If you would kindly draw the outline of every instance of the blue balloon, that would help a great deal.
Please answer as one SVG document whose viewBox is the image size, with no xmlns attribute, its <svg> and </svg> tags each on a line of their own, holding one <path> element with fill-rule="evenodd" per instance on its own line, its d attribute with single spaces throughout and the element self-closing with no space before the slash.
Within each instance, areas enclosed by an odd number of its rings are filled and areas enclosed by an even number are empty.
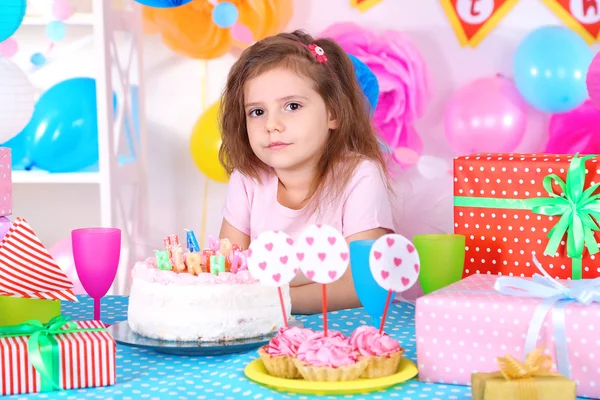
<svg viewBox="0 0 600 400">
<path fill-rule="evenodd" d="M 582 104 L 587 98 L 586 75 L 593 56 L 591 49 L 579 35 L 567 28 L 555 26 L 550 26 L 537 29 L 524 38 L 517 48 L 514 58 L 513 65 L 514 78 L 517 89 L 526 101 L 539 110 L 552 113 L 559 113 L 571 110 Z"/>
<path fill-rule="evenodd" d="M 46 59 L 44 55 L 41 53 L 37 52 L 33 54 L 32 54 L 30 58 L 30 61 L 33 65 L 38 66 L 44 65 L 46 63 Z"/>
<path fill-rule="evenodd" d="M 217 4 L 214 8 L 212 12 L 212 18 L 216 25 L 222 28 L 229 28 L 233 26 L 237 21 L 239 16 L 239 12 L 236 6 L 229 2 L 222 2 Z"/>
<path fill-rule="evenodd" d="M 381 287 L 375 280 L 371 271 L 369 262 L 370 252 L 375 240 L 359 240 L 351 242 L 349 246 L 351 269 L 355 288 L 359 299 L 364 308 L 371 317 L 374 326 L 379 328 L 388 295 L 388 291 Z M 392 297 L 390 304 L 394 301 Z"/>
<path fill-rule="evenodd" d="M 49 39 L 55 42 L 57 42 L 65 38 L 66 32 L 66 26 L 63 22 L 59 21 L 51 21 L 46 27 L 46 34 Z"/>
<path fill-rule="evenodd" d="M 193 0 L 134 0 L 143 5 L 156 8 L 173 8 L 181 6 L 189 3 Z"/>
<path fill-rule="evenodd" d="M 74 78 L 58 83 L 42 94 L 35 106 L 33 116 L 23 132 L 27 148 L 28 168 L 36 167 L 51 172 L 75 172 L 94 164 L 98 159 L 98 136 L 96 98 L 96 81 L 91 78 Z"/>
<path fill-rule="evenodd" d="M 0 0 L 0 42 L 4 41 L 13 35 L 21 25 L 26 13 L 27 0 Z"/>
<path fill-rule="evenodd" d="M 355 72 L 361 88 L 369 102 L 371 115 L 373 114 L 377 106 L 379 97 L 379 84 L 376 76 L 368 66 L 352 54 L 348 54 L 354 66 Z"/>
</svg>

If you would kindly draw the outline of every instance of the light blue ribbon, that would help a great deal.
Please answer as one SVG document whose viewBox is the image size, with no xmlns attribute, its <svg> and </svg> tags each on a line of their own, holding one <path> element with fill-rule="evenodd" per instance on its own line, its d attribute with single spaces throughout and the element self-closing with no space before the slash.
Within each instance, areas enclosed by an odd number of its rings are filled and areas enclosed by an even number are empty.
<svg viewBox="0 0 600 400">
<path fill-rule="evenodd" d="M 600 278 L 570 281 L 569 286 L 565 286 L 554 279 L 548 274 L 533 254 L 533 262 L 541 274 L 534 274 L 531 280 L 513 277 L 501 277 L 497 279 L 494 288 L 499 293 L 510 296 L 536 298 L 545 299 L 538 306 L 529 325 L 524 348 L 524 355 L 536 349 L 538 336 L 548 312 L 552 309 L 552 321 L 554 333 L 557 367 L 559 373 L 570 378 L 570 365 L 566 333 L 566 306 L 571 303 L 576 302 L 587 306 L 593 302 L 600 303 Z"/>
</svg>

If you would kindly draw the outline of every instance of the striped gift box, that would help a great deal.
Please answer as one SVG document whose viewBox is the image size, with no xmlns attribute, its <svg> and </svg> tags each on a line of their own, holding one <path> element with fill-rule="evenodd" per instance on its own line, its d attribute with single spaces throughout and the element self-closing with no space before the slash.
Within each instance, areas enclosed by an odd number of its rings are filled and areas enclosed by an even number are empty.
<svg viewBox="0 0 600 400">
<path fill-rule="evenodd" d="M 116 344 L 113 338 L 105 331 L 98 332 L 75 332 L 63 334 L 51 335 L 55 340 L 55 354 L 53 367 L 58 375 L 58 384 L 61 389 L 74 389 L 114 385 L 116 381 Z M 28 336 L 0 338 L 0 395 L 8 395 L 34 393 L 47 390 L 48 384 L 29 361 L 28 348 Z M 100 321 L 75 322 L 79 329 L 95 328 L 106 328 Z"/>
<path fill-rule="evenodd" d="M 12 224 L 10 229 L 0 243 L 0 296 L 53 300 L 78 301 L 72 289 L 73 284 L 59 267 L 25 219 L 18 217 Z"/>
</svg>

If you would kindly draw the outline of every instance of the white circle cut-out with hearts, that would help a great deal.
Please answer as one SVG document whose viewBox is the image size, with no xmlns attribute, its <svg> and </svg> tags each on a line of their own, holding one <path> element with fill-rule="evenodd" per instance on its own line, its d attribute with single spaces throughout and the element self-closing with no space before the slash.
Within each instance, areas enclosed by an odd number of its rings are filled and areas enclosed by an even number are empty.
<svg viewBox="0 0 600 400">
<path fill-rule="evenodd" d="M 256 240 L 252 241 L 248 249 L 247 262 L 248 268 L 252 276 L 263 284 L 270 286 L 279 287 L 289 283 L 295 276 L 298 271 L 293 259 L 294 253 L 294 242 L 286 233 L 278 231 L 265 231 L 258 236 Z"/>
<path fill-rule="evenodd" d="M 297 238 L 295 246 L 295 260 L 306 277 L 315 282 L 323 284 L 328 284 L 340 279 L 349 266 L 349 247 L 343 235 L 336 229 L 328 225 L 311 225 Z"/>
<path fill-rule="evenodd" d="M 402 292 L 408 290 L 417 282 L 420 270 L 420 261 L 418 253 L 414 246 L 408 239 L 401 235 L 395 234 L 388 234 L 381 237 L 373 244 L 370 254 L 370 266 L 371 272 L 375 280 L 382 288 L 396 292 Z"/>
</svg>

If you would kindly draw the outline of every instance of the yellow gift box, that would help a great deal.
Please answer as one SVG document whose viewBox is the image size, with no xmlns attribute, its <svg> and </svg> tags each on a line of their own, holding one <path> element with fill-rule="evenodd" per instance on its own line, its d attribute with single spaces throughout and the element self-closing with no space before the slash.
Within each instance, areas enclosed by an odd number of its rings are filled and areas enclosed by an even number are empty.
<svg viewBox="0 0 600 400">
<path fill-rule="evenodd" d="M 46 300 L 26 298 L 20 298 L 4 296 L 0 296 L 0 327 L 16 325 L 21 324 L 29 320 L 37 320 L 44 324 L 48 323 L 53 318 L 60 315 L 60 310 L 61 304 L 59 300 Z"/>
<path fill-rule="evenodd" d="M 487 373 L 476 373 L 472 375 L 472 400 L 502 400 L 507 399 L 530 400 L 576 400 L 576 383 L 563 375 L 550 372 L 552 361 L 551 357 L 542 355 L 542 349 L 537 349 L 527 355 L 525 362 L 519 361 L 513 357 L 498 358 L 499 372 Z"/>
</svg>

